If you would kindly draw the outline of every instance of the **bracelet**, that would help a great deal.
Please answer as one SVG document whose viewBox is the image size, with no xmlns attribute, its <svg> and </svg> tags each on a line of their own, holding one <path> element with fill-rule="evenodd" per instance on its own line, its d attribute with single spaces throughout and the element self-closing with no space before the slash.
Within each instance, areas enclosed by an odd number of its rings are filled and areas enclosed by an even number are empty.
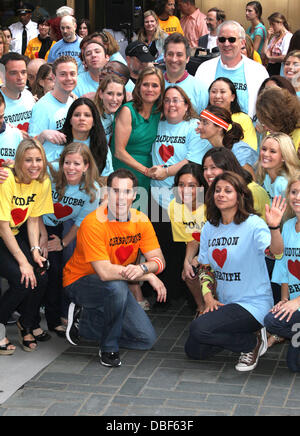
<svg viewBox="0 0 300 436">
<path fill-rule="evenodd" d="M 158 270 L 154 273 L 157 275 L 161 273 L 163 271 L 164 267 L 162 260 L 158 257 L 154 257 L 148 260 L 150 261 L 148 262 L 152 261 L 156 263 L 158 267 Z"/>
<path fill-rule="evenodd" d="M 168 172 L 169 166 L 167 165 L 163 165 L 163 168 L 167 169 L 166 170 L 166 174 L 168 178 Z"/>
<path fill-rule="evenodd" d="M 60 243 L 63 250 L 65 247 L 65 245 L 62 239 L 60 239 Z"/>
<path fill-rule="evenodd" d="M 279 225 L 275 227 L 269 226 L 267 227 L 271 230 L 275 230 L 280 229 L 280 225 Z"/>
<path fill-rule="evenodd" d="M 147 166 L 143 173 L 146 177 L 148 174 L 149 167 L 148 169 Z"/>
<path fill-rule="evenodd" d="M 36 249 L 39 249 L 37 250 L 41 251 L 41 248 L 38 246 L 33 246 L 32 248 L 31 246 L 30 252 L 32 252 Z"/>
</svg>

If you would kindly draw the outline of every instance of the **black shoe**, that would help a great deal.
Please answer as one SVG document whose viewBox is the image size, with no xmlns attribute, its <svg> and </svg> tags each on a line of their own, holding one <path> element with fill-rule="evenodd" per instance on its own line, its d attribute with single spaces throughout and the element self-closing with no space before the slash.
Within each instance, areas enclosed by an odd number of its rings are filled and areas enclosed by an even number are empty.
<svg viewBox="0 0 300 436">
<path fill-rule="evenodd" d="M 43 342 L 49 341 L 51 339 L 51 335 L 46 331 L 43 331 L 41 334 L 37 335 L 33 335 L 36 341 Z"/>
<path fill-rule="evenodd" d="M 79 339 L 79 322 L 81 310 L 81 307 L 77 305 L 76 306 L 74 302 L 69 305 L 68 316 L 68 323 L 66 333 L 66 337 L 69 342 L 73 345 L 78 345 Z"/>
<path fill-rule="evenodd" d="M 100 350 L 99 354 L 100 358 L 100 362 L 103 366 L 110 367 L 117 367 L 121 366 L 121 362 L 119 354 L 119 352 L 101 352 Z"/>
<path fill-rule="evenodd" d="M 64 330 L 59 330 L 56 328 L 49 328 L 50 331 L 55 333 L 59 338 L 66 338 L 66 331 Z"/>
</svg>

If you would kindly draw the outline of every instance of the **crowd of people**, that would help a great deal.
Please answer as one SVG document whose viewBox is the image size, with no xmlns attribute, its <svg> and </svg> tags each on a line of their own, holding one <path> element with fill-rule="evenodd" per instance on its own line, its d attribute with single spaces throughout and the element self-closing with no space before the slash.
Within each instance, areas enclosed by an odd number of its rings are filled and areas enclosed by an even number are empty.
<svg viewBox="0 0 300 436">
<path fill-rule="evenodd" d="M 0 61 L 5 72 L 0 79 L 0 278 L 8 280 L 8 289 L 0 293 L 0 355 L 11 355 L 17 350 L 6 335 L 6 325 L 16 313 L 20 344 L 25 352 L 34 352 L 39 342 L 50 341 L 52 332 L 76 346 L 82 337 L 99 342 L 100 364 L 110 367 L 121 366 L 119 347 L 143 350 L 150 349 L 156 341 L 156 333 L 146 312 L 150 310 L 166 310 L 177 298 L 185 298 L 195 312 L 185 347 L 187 357 L 205 359 L 224 349 L 239 353 L 236 371 L 252 371 L 268 348 L 289 339 L 287 363 L 290 370 L 300 372 L 300 349 L 296 337 L 300 306 L 299 232 L 300 228 L 300 50 L 299 31 L 292 32 L 283 14 L 275 12 L 268 17 L 269 29 L 264 26 L 262 5 L 256 0 L 245 4 L 246 19 L 251 23 L 248 29 L 230 18 L 230 12 L 213 7 L 204 15 L 191 0 L 158 0 L 155 10 L 145 11 L 143 26 L 123 52 L 110 30 L 92 32 L 88 19 L 76 20 L 72 8 L 60 8 L 55 19 L 42 18 L 32 22 L 32 10 L 26 5 L 17 11 L 19 21 L 0 31 Z M 192 54 L 197 47 L 213 55 L 209 58 L 198 58 L 199 65 L 194 75 L 187 71 Z M 42 307 L 45 313 L 47 331 L 40 326 Z M 177 5 L 181 14 L 181 20 L 174 14 Z"/>
</svg>

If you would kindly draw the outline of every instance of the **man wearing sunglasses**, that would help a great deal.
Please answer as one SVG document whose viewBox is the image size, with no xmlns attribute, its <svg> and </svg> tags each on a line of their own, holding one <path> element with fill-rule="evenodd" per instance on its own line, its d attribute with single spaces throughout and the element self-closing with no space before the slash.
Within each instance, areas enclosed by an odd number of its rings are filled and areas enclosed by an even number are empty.
<svg viewBox="0 0 300 436">
<path fill-rule="evenodd" d="M 247 113 L 252 119 L 255 114 L 255 107 L 258 90 L 263 81 L 269 76 L 265 67 L 241 54 L 241 49 L 245 43 L 245 32 L 242 26 L 238 23 L 234 21 L 225 21 L 217 28 L 217 44 L 220 51 L 220 56 L 212 59 L 201 64 L 198 68 L 195 77 L 202 82 L 204 81 L 208 89 L 211 83 L 218 77 L 225 77 L 231 80 L 234 84 L 236 88 L 239 102 L 243 112 Z"/>
</svg>

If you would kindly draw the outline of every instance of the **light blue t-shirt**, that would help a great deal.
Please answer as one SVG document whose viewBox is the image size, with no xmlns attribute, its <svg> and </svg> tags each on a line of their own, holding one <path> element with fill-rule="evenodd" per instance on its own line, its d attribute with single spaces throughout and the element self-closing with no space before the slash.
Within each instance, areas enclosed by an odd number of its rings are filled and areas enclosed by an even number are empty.
<svg viewBox="0 0 300 436">
<path fill-rule="evenodd" d="M 43 145 L 46 155 L 48 162 L 52 163 L 58 161 L 62 152 L 64 148 L 64 145 L 54 144 L 49 141 L 46 141 Z M 106 177 L 111 174 L 114 170 L 113 171 L 112 159 L 112 155 L 110 149 L 109 147 L 107 155 L 105 168 L 103 170 L 101 174 L 101 176 Z M 78 140 L 74 140 L 74 142 L 76 142 L 83 143 L 89 147 L 90 147 L 90 138 L 86 139 L 88 140 L 82 141 Z"/>
<path fill-rule="evenodd" d="M 265 249 L 268 248 L 271 242 L 271 236 L 270 231 L 263 219 L 255 215 L 250 215 L 243 223 L 239 224 L 231 223 L 227 225 L 220 223 L 218 227 L 214 226 L 207 221 L 201 232 L 201 238 L 200 251 L 198 259 L 201 264 L 210 264 L 214 271 L 217 282 L 217 293 L 219 301 L 224 304 L 237 303 L 253 315 L 256 320 L 263 325 L 264 318 L 273 306 L 273 296 L 270 282 L 265 260 Z"/>
<path fill-rule="evenodd" d="M 23 139 L 22 134 L 18 128 L 8 125 L 10 124 L 5 124 L 5 131 L 0 134 L 0 165 L 4 161 L 8 159 L 14 160 L 17 148 L 20 143 Z"/>
<path fill-rule="evenodd" d="M 56 59 L 62 56 L 72 56 L 76 61 L 78 65 L 78 68 L 81 68 L 82 63 L 80 57 L 81 52 L 80 48 L 80 44 L 82 40 L 83 39 L 78 36 L 77 36 L 75 41 L 70 43 L 66 42 L 62 39 L 55 43 L 51 49 L 50 50 L 47 62 L 49 63 L 53 63 Z"/>
<path fill-rule="evenodd" d="M 113 128 L 114 114 L 106 114 L 106 112 L 101 118 L 101 120 L 105 133 L 108 146 L 110 143 L 113 131 Z"/>
<path fill-rule="evenodd" d="M 208 101 L 208 94 L 207 89 L 203 83 L 199 80 L 196 80 L 193 76 L 189 74 L 185 79 L 177 83 L 170 83 L 165 78 L 165 89 L 175 85 L 183 89 L 190 99 L 192 103 L 194 108 L 198 115 L 207 107 Z"/>
<path fill-rule="evenodd" d="M 211 146 L 208 145 L 203 147 L 198 135 L 195 130 L 198 124 L 198 119 L 192 119 L 189 121 L 183 121 L 177 124 L 171 124 L 166 121 L 160 121 L 155 141 L 152 146 L 152 157 L 153 165 L 164 165 L 171 166 L 185 159 L 194 162 L 200 163 L 204 155 Z M 174 198 L 172 189 L 175 177 L 171 176 L 163 180 L 151 180 L 151 193 L 155 200 L 165 209 L 167 209 L 170 201 Z M 166 188 L 159 192 L 156 188 Z"/>
<path fill-rule="evenodd" d="M 73 92 L 79 97 L 83 96 L 85 94 L 92 92 L 96 92 L 99 86 L 99 81 L 94 81 L 88 71 L 86 71 L 78 75 L 77 85 Z"/>
<path fill-rule="evenodd" d="M 286 177 L 282 176 L 277 176 L 273 184 L 270 177 L 267 173 L 266 175 L 262 186 L 267 192 L 272 202 L 275 196 L 279 196 L 280 195 L 285 198 L 285 194 L 288 183 L 288 179 Z"/>
<path fill-rule="evenodd" d="M 290 299 L 296 298 L 300 296 L 300 233 L 296 231 L 297 218 L 295 217 L 284 223 L 282 232 L 282 236 L 284 244 L 284 250 L 283 257 L 279 260 L 276 259 L 272 277 L 272 282 L 278 283 L 280 285 L 284 283 L 288 284 Z"/>
<path fill-rule="evenodd" d="M 78 228 L 85 217 L 99 206 L 100 196 L 100 186 L 95 182 L 96 191 L 95 192 L 95 200 L 90 204 L 90 197 L 84 190 L 80 190 L 80 185 L 67 185 L 64 196 L 61 201 L 58 201 L 58 194 L 56 191 L 56 186 L 52 180 L 52 196 L 54 207 L 54 213 L 52 214 L 43 215 L 44 224 L 48 226 L 55 226 L 72 219 Z"/>
<path fill-rule="evenodd" d="M 122 56 L 120 52 L 117 52 L 111 55 L 109 60 L 110 62 L 113 61 L 117 61 L 122 63 L 127 66 L 127 63 L 123 56 Z"/>
<path fill-rule="evenodd" d="M 246 143 L 244 141 L 240 141 L 236 143 L 235 143 L 232 148 L 231 150 L 237 159 L 241 166 L 243 166 L 247 164 L 251 166 L 252 166 L 256 163 L 257 159 L 257 154 L 255 150 Z"/>
<path fill-rule="evenodd" d="M 62 103 L 53 96 L 51 92 L 49 92 L 44 96 L 37 102 L 33 108 L 32 112 L 32 116 L 30 120 L 29 127 L 29 135 L 34 137 L 38 135 L 45 130 L 59 130 L 63 127 L 69 108 L 74 101 L 72 97 L 69 97 L 67 103 Z"/>
<path fill-rule="evenodd" d="M 22 91 L 18 99 L 12 99 L 6 96 L 0 89 L 1 94 L 2 93 L 5 103 L 5 108 L 4 119 L 5 123 L 9 124 L 16 127 L 22 131 L 28 132 L 30 119 L 31 119 L 34 106 L 35 106 L 36 102 L 31 92 L 26 89 Z"/>
<path fill-rule="evenodd" d="M 229 68 L 222 64 L 221 58 L 218 63 L 215 78 L 216 79 L 220 77 L 225 77 L 231 80 L 235 86 L 238 98 L 239 103 L 242 111 L 248 114 L 248 89 L 244 69 L 244 63 L 243 59 L 235 68 Z"/>
</svg>

